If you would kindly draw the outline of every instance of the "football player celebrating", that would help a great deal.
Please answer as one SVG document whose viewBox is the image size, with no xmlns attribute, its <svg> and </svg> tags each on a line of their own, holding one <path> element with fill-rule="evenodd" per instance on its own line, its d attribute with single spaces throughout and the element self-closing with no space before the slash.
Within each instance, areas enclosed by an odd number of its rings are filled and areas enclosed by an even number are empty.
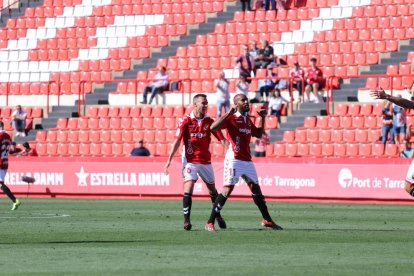
<svg viewBox="0 0 414 276">
<path fill-rule="evenodd" d="M 264 127 L 266 110 L 261 110 L 257 112 L 261 119 L 261 123 L 260 128 L 257 128 L 250 119 L 248 114 L 249 110 L 249 102 L 247 97 L 243 94 L 237 94 L 234 98 L 234 106 L 225 114 L 212 124 L 211 130 L 216 131 L 222 129 L 227 129 L 227 140 L 231 141 L 227 151 L 224 162 L 223 185 L 223 190 L 218 196 L 213 206 L 210 218 L 204 228 L 209 231 L 215 231 L 214 222 L 216 217 L 220 212 L 234 188 L 234 184 L 238 183 L 240 177 L 246 182 L 252 193 L 253 200 L 258 207 L 262 215 L 262 226 L 271 228 L 277 230 L 283 229 L 273 221 L 268 211 L 264 196 L 262 194 L 254 164 L 251 160 L 250 145 L 251 135 L 260 139 L 264 131 Z"/>
<path fill-rule="evenodd" d="M 168 175 L 168 169 L 171 163 L 173 157 L 179 148 L 182 140 L 184 144 L 185 157 L 183 163 L 183 172 L 184 190 L 183 201 L 184 229 L 188 231 L 192 228 L 190 218 L 192 203 L 192 197 L 194 186 L 199 177 L 204 181 L 208 189 L 212 203 L 214 203 L 218 195 L 215 185 L 215 181 L 214 172 L 211 163 L 211 154 L 209 150 L 212 133 L 226 148 L 227 142 L 220 130 L 212 132 L 210 128 L 214 120 L 206 114 L 208 105 L 207 96 L 204 94 L 198 94 L 193 97 L 194 110 L 188 115 L 184 116 L 179 125 L 176 133 L 175 140 L 166 164 L 163 171 Z M 226 228 L 226 223 L 218 212 L 216 217 L 219 227 L 223 229 Z"/>
<path fill-rule="evenodd" d="M 0 180 L 1 190 L 12 200 L 13 204 L 11 211 L 12 210 L 16 210 L 21 204 L 21 202 L 17 199 L 16 198 L 8 187 L 4 184 L 6 173 L 7 175 L 9 150 L 12 142 L 11 139 L 10 135 L 5 131 L 4 130 L 4 124 L 1 120 L 0 123 Z"/>
</svg>

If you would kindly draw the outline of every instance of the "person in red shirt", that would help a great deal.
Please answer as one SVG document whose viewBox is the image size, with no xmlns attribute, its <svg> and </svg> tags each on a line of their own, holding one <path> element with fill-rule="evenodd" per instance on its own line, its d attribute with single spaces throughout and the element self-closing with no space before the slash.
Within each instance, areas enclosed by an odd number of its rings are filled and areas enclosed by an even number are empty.
<svg viewBox="0 0 414 276">
<path fill-rule="evenodd" d="M 312 67 L 307 70 L 306 78 L 307 86 L 306 84 L 305 90 L 307 98 L 304 99 L 309 101 L 310 97 L 310 93 L 312 90 L 315 97 L 314 103 L 319 103 L 318 94 L 319 88 L 321 88 L 321 86 L 323 79 L 323 74 L 321 70 L 316 66 L 317 60 L 316 58 L 311 58 L 310 62 L 311 66 Z"/>
<path fill-rule="evenodd" d="M 211 125 L 211 130 L 216 131 L 223 129 L 227 129 L 227 140 L 231 143 L 227 151 L 224 162 L 224 177 L 223 190 L 218 196 L 213 206 L 210 217 L 204 228 L 209 231 L 215 231 L 214 222 L 216 217 L 220 212 L 228 198 L 231 194 L 240 177 L 246 182 L 252 193 L 253 200 L 258 207 L 262 215 L 262 226 L 269 227 L 276 230 L 282 230 L 282 228 L 273 221 L 268 211 L 264 196 L 262 194 L 254 164 L 251 160 L 250 145 L 251 137 L 261 138 L 264 132 L 264 126 L 265 122 L 266 110 L 261 110 L 257 112 L 261 119 L 261 123 L 259 129 L 255 126 L 249 117 L 249 102 L 247 97 L 243 94 L 237 94 L 234 98 L 234 106 L 230 110 Z"/>
<path fill-rule="evenodd" d="M 208 189 L 212 203 L 214 203 L 218 195 L 215 185 L 215 181 L 214 172 L 211 163 L 211 155 L 209 148 L 212 134 L 227 147 L 227 143 L 221 131 L 211 131 L 210 126 L 215 121 L 206 114 L 208 105 L 207 96 L 204 94 L 196 94 L 193 99 L 194 110 L 183 118 L 179 124 L 175 138 L 176 138 L 166 164 L 163 171 L 168 175 L 168 169 L 171 163 L 173 157 L 179 148 L 183 139 L 184 147 L 183 174 L 184 188 L 183 203 L 184 225 L 184 229 L 189 231 L 192 227 L 190 220 L 192 201 L 192 196 L 194 185 L 197 181 L 199 176 L 204 181 Z M 216 218 L 220 228 L 226 228 L 226 223 L 219 213 Z"/>
<path fill-rule="evenodd" d="M 300 98 L 302 95 L 303 90 L 302 83 L 303 82 L 305 73 L 303 69 L 301 68 L 299 63 L 295 61 L 294 66 L 290 71 L 290 77 L 294 78 L 292 79 L 294 87 L 298 90 Z"/>
<path fill-rule="evenodd" d="M 8 159 L 10 147 L 12 142 L 11 139 L 10 135 L 6 132 L 4 130 L 4 124 L 1 120 L 0 123 L 0 180 L 1 190 L 12 200 L 13 204 L 13 206 L 11 210 L 16 210 L 21 204 L 21 202 L 17 199 L 16 198 L 8 187 L 4 183 L 7 172 L 8 166 Z"/>
</svg>

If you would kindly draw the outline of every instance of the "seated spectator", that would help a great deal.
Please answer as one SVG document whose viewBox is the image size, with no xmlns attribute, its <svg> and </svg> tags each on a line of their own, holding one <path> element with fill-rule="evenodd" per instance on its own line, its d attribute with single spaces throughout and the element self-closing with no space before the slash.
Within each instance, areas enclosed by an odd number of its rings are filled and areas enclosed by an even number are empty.
<svg viewBox="0 0 414 276">
<path fill-rule="evenodd" d="M 150 156 L 150 154 L 149 150 L 145 147 L 142 145 L 144 144 L 143 140 L 140 140 L 138 143 L 138 147 L 135 148 L 131 151 L 130 156 Z"/>
<path fill-rule="evenodd" d="M 153 81 L 151 85 L 145 87 L 143 93 L 143 100 L 140 104 L 147 104 L 147 94 L 151 92 L 149 103 L 150 104 L 151 104 L 156 95 L 168 90 L 169 87 L 168 76 L 166 73 L 166 68 L 164 67 L 160 67 L 158 73 L 154 76 Z"/>
<path fill-rule="evenodd" d="M 307 86 L 306 84 L 305 90 L 306 94 L 305 101 L 309 101 L 310 99 L 310 93 L 313 92 L 315 98 L 314 103 L 319 103 L 318 92 L 319 90 L 322 86 L 323 78 L 323 74 L 321 69 L 320 69 L 316 66 L 317 60 L 316 58 L 311 58 L 310 62 L 311 66 L 312 67 L 307 70 L 306 78 Z"/>
<path fill-rule="evenodd" d="M 255 157 L 265 157 L 266 155 L 266 148 L 270 143 L 269 137 L 267 133 L 265 132 L 264 131 L 261 138 L 255 140 L 255 154 L 254 152 Z"/>
<path fill-rule="evenodd" d="M 16 142 L 13 141 L 10 146 L 9 151 L 9 155 L 11 156 L 15 156 L 19 155 L 22 150 L 21 148 L 20 150 L 19 146 L 18 148 Z"/>
<path fill-rule="evenodd" d="M 410 140 L 404 139 L 403 142 L 404 147 L 401 151 L 400 153 L 400 157 L 405 158 L 413 158 L 414 154 L 414 152 L 409 141 Z"/>
<path fill-rule="evenodd" d="M 257 53 L 259 49 L 257 46 L 257 42 L 255 41 L 253 41 L 250 46 L 249 55 L 254 59 L 256 58 L 257 54 Z"/>
<path fill-rule="evenodd" d="M 31 148 L 29 143 L 28 142 L 24 142 L 23 145 L 23 151 L 22 151 L 17 155 L 20 156 L 38 156 L 37 152 L 36 151 L 36 150 Z"/>
<path fill-rule="evenodd" d="M 25 137 L 26 135 L 25 129 L 26 127 L 26 122 L 27 114 L 24 110 L 23 112 L 21 105 L 17 105 L 19 106 L 16 106 L 16 110 L 12 112 L 12 126 L 16 131 L 16 137 L 18 136 Z"/>
<path fill-rule="evenodd" d="M 249 83 L 247 82 L 245 77 L 241 75 L 237 81 L 236 84 L 236 94 L 243 94 L 247 96 L 249 99 L 248 91 L 249 93 Z"/>
<path fill-rule="evenodd" d="M 398 144 L 402 143 L 406 136 L 406 114 L 405 109 L 395 104 L 392 105 L 393 115 L 393 130 L 395 137 L 396 143 Z M 403 96 L 399 95 L 397 97 L 401 98 Z"/>
<path fill-rule="evenodd" d="M 388 137 L 389 133 L 390 135 L 390 142 L 391 144 L 395 144 L 393 126 L 393 115 L 392 106 L 390 102 L 386 102 L 384 107 L 382 111 L 382 123 L 383 123 L 381 131 L 382 136 L 381 140 L 384 145 L 384 150 Z"/>
<path fill-rule="evenodd" d="M 289 101 L 288 101 L 281 96 L 281 93 L 279 89 L 275 89 L 271 94 L 270 100 L 268 106 L 268 113 L 269 115 L 273 115 L 277 117 L 279 124 L 281 121 L 281 114 L 282 108 L 284 103 L 289 103 Z"/>
<path fill-rule="evenodd" d="M 302 97 L 303 89 L 304 88 L 306 84 L 305 83 L 302 87 L 302 83 L 304 79 L 304 74 L 305 76 L 304 70 L 301 68 L 299 63 L 295 61 L 294 66 L 290 71 L 290 77 L 294 79 L 292 79 L 293 83 L 293 86 L 296 88 L 299 93 L 299 98 L 301 98 Z"/>
<path fill-rule="evenodd" d="M 274 50 L 272 46 L 270 46 L 268 41 L 266 40 L 265 39 L 262 43 L 262 48 L 257 50 L 257 55 L 255 59 L 255 68 L 264 68 L 266 69 L 269 64 L 274 61 Z"/>
<path fill-rule="evenodd" d="M 277 81 L 272 78 L 276 77 L 276 74 L 271 71 L 268 71 L 268 74 L 264 82 L 264 85 L 263 85 L 259 87 L 260 99 L 261 102 L 264 102 L 269 100 L 269 92 L 273 90 L 275 88 L 276 82 Z"/>
<path fill-rule="evenodd" d="M 236 66 L 238 66 L 239 70 L 239 75 L 244 76 L 249 84 L 250 82 L 251 84 L 251 73 L 253 72 L 254 68 L 254 61 L 253 57 L 251 57 L 249 53 L 249 49 L 247 45 L 244 45 L 243 52 L 237 59 L 236 62 Z"/>
<path fill-rule="evenodd" d="M 229 82 L 225 77 L 225 73 L 221 72 L 218 80 L 215 80 L 215 86 L 217 89 L 216 96 L 217 114 L 218 118 L 221 117 L 222 111 L 223 107 L 226 113 L 227 112 L 228 112 L 230 108 L 230 99 L 229 86 Z"/>
</svg>

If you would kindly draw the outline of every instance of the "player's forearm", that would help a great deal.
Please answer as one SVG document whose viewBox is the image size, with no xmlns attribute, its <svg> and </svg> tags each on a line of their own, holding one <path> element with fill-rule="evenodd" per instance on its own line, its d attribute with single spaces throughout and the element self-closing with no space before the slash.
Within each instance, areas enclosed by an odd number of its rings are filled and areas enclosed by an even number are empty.
<svg viewBox="0 0 414 276">
<path fill-rule="evenodd" d="M 221 127 L 221 126 L 230 115 L 232 114 L 231 111 L 230 111 L 226 113 L 221 117 L 214 122 L 212 124 L 210 128 L 210 130 L 214 132 L 214 131 L 218 131 Z"/>
<path fill-rule="evenodd" d="M 388 95 L 384 98 L 387 100 L 401 107 L 410 109 L 414 109 L 414 102 L 411 101 L 403 98 L 396 97 L 389 95 Z"/>
<path fill-rule="evenodd" d="M 176 153 L 179 148 L 180 144 L 180 140 L 176 140 L 173 145 L 173 147 L 168 158 L 167 164 L 168 162 L 168 164 L 171 163 L 172 159 Z"/>
</svg>

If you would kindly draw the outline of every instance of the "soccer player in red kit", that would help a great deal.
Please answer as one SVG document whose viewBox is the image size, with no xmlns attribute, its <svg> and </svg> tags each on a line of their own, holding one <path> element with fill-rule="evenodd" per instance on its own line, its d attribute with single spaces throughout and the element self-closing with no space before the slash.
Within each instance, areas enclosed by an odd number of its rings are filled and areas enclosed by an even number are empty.
<svg viewBox="0 0 414 276">
<path fill-rule="evenodd" d="M 4 130 L 4 123 L 0 121 L 0 180 L 1 190 L 12 200 L 13 204 L 13 206 L 11 210 L 16 210 L 21 204 L 19 200 L 15 198 L 15 197 L 8 187 L 4 184 L 6 173 L 7 175 L 9 150 L 12 142 L 11 139 L 10 135 L 6 132 Z"/>
<path fill-rule="evenodd" d="M 174 143 L 167 162 L 164 168 L 165 173 L 168 174 L 168 169 L 171 163 L 173 157 L 179 148 L 183 139 L 185 154 L 185 161 L 183 161 L 183 172 L 184 190 L 183 201 L 184 229 L 189 231 L 192 227 L 190 220 L 191 209 L 192 205 L 192 195 L 195 184 L 199 177 L 204 181 L 208 189 L 212 203 L 214 203 L 218 195 L 215 184 L 214 172 L 211 163 L 211 155 L 209 148 L 212 134 L 227 147 L 227 142 L 220 130 L 212 132 L 210 128 L 214 120 L 206 114 L 208 105 L 207 96 L 203 94 L 198 94 L 193 97 L 194 110 L 183 118 L 179 124 L 176 134 L 176 139 Z M 217 214 L 216 218 L 220 228 L 226 228 L 226 224 L 220 214 Z"/>
<path fill-rule="evenodd" d="M 218 196 L 213 206 L 210 218 L 205 226 L 206 230 L 211 231 L 215 230 L 214 224 L 215 218 L 220 212 L 234 188 L 235 184 L 238 183 L 240 177 L 246 182 L 252 193 L 253 200 L 258 207 L 262 215 L 262 226 L 268 227 L 277 230 L 283 229 L 273 221 L 268 211 L 264 196 L 262 194 L 254 164 L 251 160 L 250 145 L 250 141 L 252 136 L 260 139 L 264 131 L 264 127 L 266 110 L 261 110 L 257 113 L 261 118 L 261 124 L 258 129 L 250 119 L 248 114 L 249 110 L 249 102 L 247 97 L 243 94 L 237 94 L 234 98 L 234 106 L 228 112 L 212 124 L 211 130 L 216 131 L 222 129 L 227 129 L 227 138 L 231 145 L 229 147 L 226 154 L 224 162 L 224 171 L 223 190 Z"/>
</svg>

